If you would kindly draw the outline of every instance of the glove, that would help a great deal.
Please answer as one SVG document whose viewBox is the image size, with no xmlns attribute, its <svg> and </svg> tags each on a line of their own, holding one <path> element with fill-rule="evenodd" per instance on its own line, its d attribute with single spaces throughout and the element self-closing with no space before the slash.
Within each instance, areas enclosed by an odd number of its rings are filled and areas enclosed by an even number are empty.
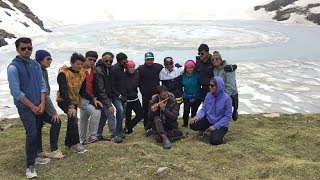
<svg viewBox="0 0 320 180">
<path fill-rule="evenodd" d="M 228 72 L 232 72 L 236 70 L 237 69 L 237 65 L 227 65 L 224 67 L 224 71 Z"/>
<path fill-rule="evenodd" d="M 177 64 L 176 62 L 175 67 L 179 68 L 183 66 L 178 63 Z"/>
</svg>

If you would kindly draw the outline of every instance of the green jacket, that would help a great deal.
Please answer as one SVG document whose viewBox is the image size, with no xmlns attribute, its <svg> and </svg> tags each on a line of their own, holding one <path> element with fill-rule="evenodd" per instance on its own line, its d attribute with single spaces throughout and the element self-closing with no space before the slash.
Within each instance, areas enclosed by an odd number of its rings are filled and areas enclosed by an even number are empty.
<svg viewBox="0 0 320 180">
<path fill-rule="evenodd" d="M 215 77 L 219 76 L 222 77 L 225 83 L 225 90 L 228 95 L 233 96 L 237 94 L 238 94 L 236 82 L 236 76 L 235 71 L 231 72 L 225 72 L 224 68 L 227 64 L 228 63 L 224 60 L 223 59 L 222 64 L 220 67 L 215 67 L 213 71 Z"/>
</svg>

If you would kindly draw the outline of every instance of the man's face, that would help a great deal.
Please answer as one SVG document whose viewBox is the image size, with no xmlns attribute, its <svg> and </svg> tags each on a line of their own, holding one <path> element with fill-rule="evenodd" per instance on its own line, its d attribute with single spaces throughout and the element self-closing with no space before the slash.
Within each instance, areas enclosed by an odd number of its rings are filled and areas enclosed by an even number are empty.
<svg viewBox="0 0 320 180">
<path fill-rule="evenodd" d="M 208 59 L 209 55 L 209 52 L 207 52 L 204 50 L 199 52 L 198 53 L 199 57 L 200 55 L 200 60 L 203 61 L 207 59 Z"/>
<path fill-rule="evenodd" d="M 16 48 L 17 53 L 19 54 L 21 58 L 25 59 L 29 59 L 32 53 L 32 50 L 33 48 L 31 43 L 20 43 L 18 47 L 19 48 Z"/>
<path fill-rule="evenodd" d="M 45 68 L 51 67 L 50 66 L 50 65 L 52 61 L 52 60 L 51 56 L 47 56 L 41 61 L 40 62 L 41 66 Z"/>
<path fill-rule="evenodd" d="M 86 57 L 86 62 L 85 60 L 84 64 L 86 68 L 90 68 L 94 67 L 95 63 L 97 59 L 98 58 L 92 57 Z"/>
<path fill-rule="evenodd" d="M 166 99 L 168 96 L 168 91 L 162 91 L 159 95 L 161 100 Z"/>
<path fill-rule="evenodd" d="M 73 70 L 80 71 L 80 70 L 83 66 L 83 62 L 81 60 L 77 60 L 73 63 L 71 63 L 71 67 Z"/>
<path fill-rule="evenodd" d="M 174 66 L 173 64 L 173 60 L 171 58 L 167 58 L 164 63 L 165 68 L 169 70 L 170 71 L 172 71 Z"/>
<path fill-rule="evenodd" d="M 153 64 L 154 60 L 154 58 L 150 58 L 145 60 L 145 64 L 148 66 L 151 66 Z"/>
<path fill-rule="evenodd" d="M 111 67 L 112 63 L 113 63 L 113 59 L 112 56 L 111 56 L 107 54 L 108 55 L 106 55 L 102 57 L 102 61 L 106 67 L 109 67 L 107 68 Z"/>
<path fill-rule="evenodd" d="M 120 65 L 124 68 L 127 68 L 127 63 L 128 63 L 127 59 L 124 59 L 120 61 Z"/>
</svg>

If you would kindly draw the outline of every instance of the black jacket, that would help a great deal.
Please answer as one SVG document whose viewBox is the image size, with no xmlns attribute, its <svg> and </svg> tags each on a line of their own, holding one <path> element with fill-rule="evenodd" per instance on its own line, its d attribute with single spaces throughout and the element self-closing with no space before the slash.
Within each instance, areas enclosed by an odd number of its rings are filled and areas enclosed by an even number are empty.
<svg viewBox="0 0 320 180">
<path fill-rule="evenodd" d="M 209 83 L 213 76 L 213 71 L 214 67 L 211 60 L 211 54 L 208 59 L 206 61 L 198 60 L 196 62 L 196 71 L 200 72 L 199 73 L 198 79 L 200 86 L 201 84 L 202 96 L 205 96 L 209 90 Z"/>
<path fill-rule="evenodd" d="M 126 97 L 126 74 L 123 67 L 121 67 L 119 63 L 116 63 L 111 69 L 110 74 L 111 72 L 111 81 L 112 85 L 111 86 L 112 90 L 112 94 L 116 97 L 118 97 L 121 95 L 122 97 Z"/>
<path fill-rule="evenodd" d="M 136 72 L 132 74 L 126 73 L 127 77 L 126 91 L 127 93 L 127 100 L 134 100 L 138 98 L 138 89 L 137 89 L 139 86 L 140 85 L 139 76 L 138 72 Z"/>
<path fill-rule="evenodd" d="M 180 107 L 176 102 L 174 95 L 171 93 L 169 93 L 169 97 L 171 97 L 172 98 L 168 99 L 166 104 L 165 111 L 162 111 L 159 107 L 157 111 L 153 112 L 151 110 L 151 106 L 159 102 L 159 95 L 157 94 L 154 95 L 150 101 L 149 109 L 148 114 L 150 120 L 153 120 L 155 116 L 159 116 L 164 122 L 169 123 L 176 121 L 177 121 L 179 115 L 179 111 Z"/>
<path fill-rule="evenodd" d="M 111 83 L 111 81 L 110 70 L 99 60 L 96 65 L 96 67 L 97 73 L 95 73 L 94 78 L 94 88 L 95 94 L 99 101 L 100 101 L 108 107 L 106 108 L 108 108 L 112 106 L 110 98 L 112 98 Z"/>
<path fill-rule="evenodd" d="M 159 80 L 160 82 L 159 75 L 159 74 L 163 67 L 162 65 L 157 63 L 154 63 L 150 66 L 145 65 L 147 64 L 141 65 L 139 66 L 137 70 L 139 71 L 140 81 L 140 91 L 142 95 L 143 99 L 144 98 L 150 99 L 152 96 L 153 95 L 157 93 L 156 89 L 158 85 L 160 85 Z"/>
</svg>

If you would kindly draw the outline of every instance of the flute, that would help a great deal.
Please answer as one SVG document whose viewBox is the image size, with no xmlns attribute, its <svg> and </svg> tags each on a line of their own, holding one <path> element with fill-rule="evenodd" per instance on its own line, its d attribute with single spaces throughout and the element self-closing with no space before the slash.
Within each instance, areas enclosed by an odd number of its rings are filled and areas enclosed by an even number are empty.
<svg viewBox="0 0 320 180">
<path fill-rule="evenodd" d="M 151 107 L 151 109 L 153 109 L 159 106 L 160 103 L 163 103 L 172 97 L 167 97 L 167 98 L 163 100 L 158 102 L 158 103 L 153 104 Z"/>
</svg>

